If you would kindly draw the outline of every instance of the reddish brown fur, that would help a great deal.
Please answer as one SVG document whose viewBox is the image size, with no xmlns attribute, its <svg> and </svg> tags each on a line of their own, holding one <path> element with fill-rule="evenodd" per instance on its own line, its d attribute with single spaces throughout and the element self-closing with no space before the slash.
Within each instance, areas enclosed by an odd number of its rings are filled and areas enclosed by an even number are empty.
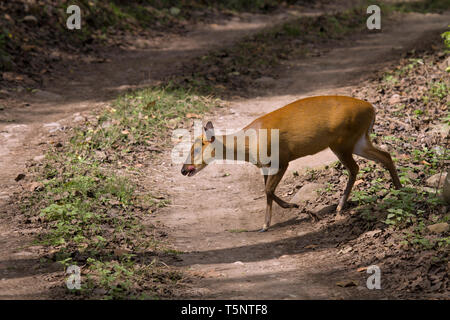
<svg viewBox="0 0 450 320">
<path fill-rule="evenodd" d="M 350 97 L 340 96 L 319 96 L 299 100 L 267 114 L 255 120 L 243 129 L 279 129 L 280 135 L 280 164 L 284 164 L 301 157 L 314 154 L 332 145 L 336 145 L 352 147 L 360 136 L 367 131 L 374 119 L 375 111 L 370 103 Z"/>
<path fill-rule="evenodd" d="M 279 129 L 279 169 L 276 174 L 264 176 L 267 203 L 265 223 L 261 231 L 265 231 L 270 225 L 272 210 L 272 202 L 274 201 L 284 208 L 298 207 L 297 204 L 288 203 L 275 196 L 275 190 L 286 170 L 290 161 L 319 152 L 329 147 L 349 171 L 349 179 L 346 188 L 337 208 L 338 212 L 342 210 L 348 198 L 356 178 L 359 168 L 353 158 L 352 154 L 356 154 L 371 160 L 379 161 L 389 170 L 395 187 L 400 189 L 401 185 L 396 170 L 389 153 L 376 148 L 370 143 L 369 134 L 375 119 L 375 111 L 371 103 L 350 97 L 342 96 L 319 96 L 298 100 L 263 116 L 255 120 L 242 130 L 255 129 L 257 133 L 259 129 Z M 235 140 L 223 136 L 217 138 L 226 146 L 232 142 L 233 146 Z M 183 174 L 191 173 L 194 166 L 185 164 L 182 170 Z M 195 167 L 195 172 L 199 171 L 207 165 L 203 163 Z M 203 136 L 203 149 L 210 143 Z M 248 143 L 246 149 L 241 151 L 245 153 L 248 160 Z M 268 144 L 269 151 L 271 143 L 269 139 Z M 212 123 L 207 124 L 213 129 Z"/>
</svg>

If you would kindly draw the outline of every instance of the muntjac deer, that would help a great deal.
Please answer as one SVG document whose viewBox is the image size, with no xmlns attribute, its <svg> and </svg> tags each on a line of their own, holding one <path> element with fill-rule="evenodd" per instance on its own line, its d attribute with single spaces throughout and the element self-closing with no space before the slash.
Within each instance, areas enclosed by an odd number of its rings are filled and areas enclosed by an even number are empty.
<svg viewBox="0 0 450 320">
<path fill-rule="evenodd" d="M 236 143 L 236 136 L 250 129 L 260 132 L 262 128 L 268 131 L 278 129 L 279 144 L 278 157 L 278 169 L 275 174 L 264 173 L 265 189 L 267 202 L 265 222 L 261 231 L 265 231 L 270 227 L 272 212 L 272 202 L 274 201 L 283 208 L 298 208 L 297 204 L 289 203 L 284 201 L 275 195 L 275 190 L 287 169 L 289 162 L 308 155 L 312 155 L 329 147 L 343 164 L 349 172 L 349 178 L 343 195 L 337 207 L 337 212 L 342 211 L 354 185 L 359 168 L 352 155 L 355 154 L 371 160 L 378 161 L 388 169 L 393 181 L 394 186 L 397 190 L 402 187 L 390 154 L 374 147 L 369 139 L 369 135 L 375 120 L 375 111 L 373 106 L 368 102 L 345 96 L 318 96 L 298 100 L 283 107 L 260 117 L 241 130 L 238 134 L 215 136 L 212 123 L 208 122 L 201 137 L 197 137 L 180 172 L 184 175 L 192 176 L 204 168 L 210 162 L 208 158 L 216 156 L 214 150 L 222 149 L 230 160 L 229 154 L 236 160 L 239 153 L 245 155 L 245 162 L 256 157 L 249 154 L 252 146 L 247 140 L 241 146 Z M 261 168 L 265 166 L 257 155 L 254 164 Z M 206 150 L 214 141 L 215 149 L 206 156 Z M 271 153 L 271 143 L 268 143 L 267 150 Z M 258 143 L 257 148 L 261 147 Z"/>
</svg>

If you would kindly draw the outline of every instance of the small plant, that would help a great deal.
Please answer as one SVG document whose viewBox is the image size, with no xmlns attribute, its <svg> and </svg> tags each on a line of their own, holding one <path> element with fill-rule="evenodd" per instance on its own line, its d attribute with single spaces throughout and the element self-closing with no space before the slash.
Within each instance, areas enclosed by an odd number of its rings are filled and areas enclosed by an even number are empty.
<svg viewBox="0 0 450 320">
<path fill-rule="evenodd" d="M 437 81 L 430 84 L 429 95 L 432 97 L 439 99 L 442 99 L 447 98 L 450 89 L 445 82 L 441 82 Z"/>
<path fill-rule="evenodd" d="M 449 53 L 450 51 L 450 31 L 447 31 L 441 34 L 442 39 L 443 38 L 447 53 Z M 448 26 L 449 28 L 450 26 L 450 25 Z"/>
<path fill-rule="evenodd" d="M 227 231 L 231 232 L 229 233 L 239 233 L 248 232 L 248 230 L 244 229 L 231 229 Z"/>
<path fill-rule="evenodd" d="M 399 82 L 398 77 L 397 79 L 394 75 L 390 74 L 386 74 L 383 78 L 383 82 L 386 82 L 392 85 L 393 85 Z"/>
<path fill-rule="evenodd" d="M 448 112 L 446 116 L 442 119 L 442 122 L 448 126 L 450 126 L 450 112 Z"/>
<path fill-rule="evenodd" d="M 317 176 L 318 172 L 318 170 L 313 168 L 308 168 L 305 173 L 305 175 L 309 177 L 309 180 L 315 180 Z"/>
</svg>

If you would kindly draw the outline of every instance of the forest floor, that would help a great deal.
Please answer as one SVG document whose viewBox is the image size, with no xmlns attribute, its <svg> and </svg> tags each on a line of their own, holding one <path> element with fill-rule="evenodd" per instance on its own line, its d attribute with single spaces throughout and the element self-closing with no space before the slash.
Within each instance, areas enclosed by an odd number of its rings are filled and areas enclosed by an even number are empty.
<svg viewBox="0 0 450 320">
<path fill-rule="evenodd" d="M 149 40 L 139 48 L 103 53 L 101 62 L 81 63 L 74 69 L 60 66 L 54 77 L 45 77 L 39 90 L 24 91 L 19 95 L 4 91 L 0 112 L 0 185 L 0 297 L 6 299 L 76 298 L 81 296 L 64 290 L 64 270 L 57 255 L 64 244 L 34 243 L 35 237 L 46 231 L 48 221 L 38 214 L 41 203 L 29 195 L 48 190 L 47 183 L 54 177 L 47 174 L 45 181 L 37 180 L 40 171 L 58 170 L 58 162 L 47 154 L 65 152 L 78 126 L 87 132 L 96 131 L 95 122 L 103 117 L 102 112 L 119 113 L 115 96 L 127 92 L 122 104 L 132 105 L 142 98 L 139 89 L 156 86 L 169 80 L 179 87 L 195 80 L 192 99 L 213 106 L 203 114 L 197 109 L 185 114 L 184 119 L 164 122 L 165 126 L 191 128 L 193 119 L 212 120 L 217 129 L 239 129 L 257 117 L 300 98 L 315 95 L 352 95 L 373 102 L 379 113 L 375 138 L 399 158 L 401 166 L 412 160 L 402 137 L 415 135 L 415 142 L 408 141 L 414 148 L 441 143 L 438 121 L 446 111 L 441 102 L 448 98 L 439 95 L 425 112 L 429 119 L 397 120 L 404 128 L 391 127 L 390 110 L 404 103 L 415 106 L 424 101 L 406 90 L 409 85 L 395 72 L 396 66 L 407 67 L 415 58 L 411 76 L 417 86 L 431 72 L 441 84 L 445 58 L 439 37 L 450 20 L 450 13 L 396 13 L 382 25 L 382 31 L 347 31 L 334 40 L 313 42 L 303 38 L 284 56 L 281 48 L 251 36 L 302 15 L 315 19 L 322 12 L 312 9 L 307 13 L 285 10 L 270 15 L 248 14 L 218 23 L 201 25 L 180 35 L 163 36 Z M 152 212 L 139 214 L 139 223 L 169 249 L 137 252 L 125 235 L 122 240 L 123 250 L 139 257 L 141 263 L 154 263 L 155 258 L 171 272 L 172 285 L 156 286 L 158 296 L 165 298 L 260 299 L 327 299 L 448 298 L 448 251 L 438 243 L 426 249 L 406 244 L 402 233 L 384 223 L 386 216 L 366 219 L 360 209 L 369 203 L 361 191 L 376 185 L 360 181 L 356 193 L 359 197 L 341 217 L 331 209 L 345 182 L 345 175 L 330 150 L 292 162 L 277 192 L 286 198 L 314 182 L 316 188 L 306 196 L 309 201 L 303 208 L 283 210 L 274 205 L 273 226 L 265 233 L 254 232 L 262 226 L 265 205 L 262 177 L 257 169 L 248 164 L 212 164 L 191 179 L 181 176 L 179 165 L 171 164 L 170 134 L 165 131 L 163 139 L 156 139 L 148 146 L 120 156 L 117 163 L 107 147 L 95 151 L 96 158 L 110 159 L 108 165 L 137 184 L 140 194 L 151 194 L 153 205 L 142 210 Z M 382 274 L 382 290 L 368 290 L 365 284 L 368 275 L 365 271 L 370 264 L 380 266 Z M 262 48 L 261 57 L 271 59 L 276 55 L 277 63 L 259 66 L 238 64 L 236 56 L 255 61 L 258 56 L 251 44 L 253 40 Z M 93 291 L 91 297 L 122 297 L 116 292 L 125 288 L 116 285 L 112 294 L 109 281 Z M 84 261 L 83 277 L 102 269 L 77 252 L 66 261 Z M 434 203 L 428 218 L 434 222 L 445 221 L 446 206 Z M 361 178 L 383 178 L 383 186 L 390 187 L 383 172 L 368 165 Z M 143 112 L 165 97 L 162 90 L 145 103 Z M 415 176 L 420 184 L 441 168 L 439 162 L 422 176 Z M 323 218 L 317 222 L 310 219 L 307 210 L 317 211 Z M 109 211 L 127 209 L 126 205 L 111 204 Z M 212 87 L 218 99 L 201 94 Z M 389 135 L 402 140 L 397 144 L 382 139 Z M 390 71 L 393 75 L 386 79 L 379 71 Z M 425 133 L 436 129 L 429 142 Z M 288 37 L 300 36 L 289 28 Z M 213 68 L 218 58 L 224 66 Z M 124 255 L 122 251 L 115 249 L 114 256 Z M 226 80 L 220 77 L 225 69 L 227 73 Z M 129 128 L 120 132 L 129 137 Z M 422 70 L 424 64 L 431 69 Z"/>
</svg>

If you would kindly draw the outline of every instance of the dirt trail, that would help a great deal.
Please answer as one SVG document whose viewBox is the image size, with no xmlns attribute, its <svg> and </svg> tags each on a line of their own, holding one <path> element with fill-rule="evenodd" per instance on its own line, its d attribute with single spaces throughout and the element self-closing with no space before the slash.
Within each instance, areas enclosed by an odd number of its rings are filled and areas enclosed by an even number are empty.
<svg viewBox="0 0 450 320">
<path fill-rule="evenodd" d="M 193 284 L 187 297 L 222 299 L 301 299 L 390 298 L 392 293 L 365 289 L 366 274 L 358 273 L 339 263 L 339 239 L 330 238 L 328 226 L 313 222 L 298 209 L 282 209 L 274 205 L 272 228 L 266 233 L 253 232 L 262 227 L 265 210 L 263 179 L 257 168 L 249 164 L 212 164 L 194 177 L 188 178 L 180 174 L 180 166 L 170 164 L 170 157 L 168 153 L 160 165 L 149 172 L 149 184 L 163 185 L 170 194 L 173 203 L 157 214 L 152 221 L 159 221 L 170 228 L 169 239 L 177 249 L 184 252 L 176 264 L 203 278 Z M 239 129 L 258 116 L 305 96 L 324 94 L 350 94 L 352 86 L 381 68 L 427 38 L 432 33 L 444 29 L 450 20 L 450 13 L 444 15 L 430 14 L 409 14 L 402 20 L 383 27 L 383 32 L 352 39 L 321 57 L 292 61 L 281 79 L 269 88 L 255 90 L 263 96 L 246 100 L 232 101 L 229 114 L 217 115 L 213 122 L 218 129 Z M 276 193 L 286 198 L 285 181 L 292 176 L 292 171 L 311 166 L 319 166 L 337 160 L 330 150 L 292 162 Z M 344 288 L 336 286 L 336 282 L 345 279 L 360 279 L 360 286 Z M 338 225 L 346 222 L 346 218 L 336 219 L 333 224 Z"/>
<path fill-rule="evenodd" d="M 53 276 L 50 269 L 41 269 L 39 261 L 39 247 L 29 247 L 32 239 L 28 234 L 34 230 L 20 230 L 17 216 L 5 209 L 10 195 L 21 186 L 13 180 L 20 173 L 25 172 L 25 162 L 42 155 L 44 145 L 52 142 L 52 133 L 68 125 L 76 123 L 81 113 L 106 105 L 121 92 L 154 84 L 170 74 L 177 72 L 182 63 L 213 49 L 231 45 L 235 41 L 269 26 L 293 17 L 294 11 L 287 10 L 270 15 L 246 14 L 212 24 L 199 26 L 182 36 L 166 36 L 154 39 L 138 39 L 134 48 L 127 51 L 114 50 L 106 55 L 107 63 L 80 64 L 76 70 L 73 66 L 62 66 L 52 78 L 45 82 L 44 89 L 33 94 L 21 93 L 22 96 L 12 98 L 15 106 L 2 111 L 0 124 L 0 298 L 17 299 L 32 299 L 49 297 L 48 290 Z M 319 14 L 313 10 L 310 14 Z M 55 271 L 60 269 L 55 266 Z"/>
</svg>

